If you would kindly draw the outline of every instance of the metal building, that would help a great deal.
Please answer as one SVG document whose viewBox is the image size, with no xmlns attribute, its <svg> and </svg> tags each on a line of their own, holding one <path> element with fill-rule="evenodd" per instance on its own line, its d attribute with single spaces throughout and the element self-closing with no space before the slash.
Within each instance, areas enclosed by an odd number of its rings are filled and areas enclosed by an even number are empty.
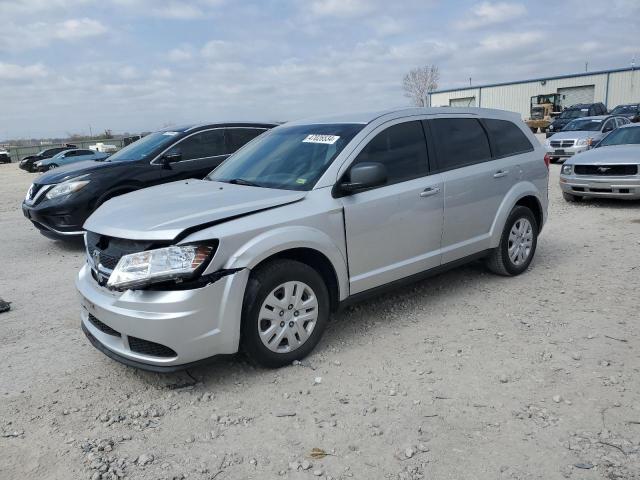
<svg viewBox="0 0 640 480">
<path fill-rule="evenodd" d="M 429 106 L 474 106 L 507 110 L 520 113 L 525 120 L 530 115 L 530 100 L 533 95 L 560 93 L 563 108 L 578 103 L 603 102 L 609 110 L 620 104 L 629 103 L 640 103 L 640 68 L 623 68 L 617 69 L 558 76 L 461 88 L 437 90 L 429 94 Z"/>
</svg>

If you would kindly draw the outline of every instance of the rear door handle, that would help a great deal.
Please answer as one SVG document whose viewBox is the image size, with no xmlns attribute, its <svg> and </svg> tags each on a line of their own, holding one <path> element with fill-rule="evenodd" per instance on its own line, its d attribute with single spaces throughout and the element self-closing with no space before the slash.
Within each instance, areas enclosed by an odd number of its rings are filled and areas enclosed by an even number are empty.
<svg viewBox="0 0 640 480">
<path fill-rule="evenodd" d="M 418 195 L 423 198 L 432 196 L 438 194 L 440 191 L 440 187 L 427 187 Z"/>
<path fill-rule="evenodd" d="M 507 176 L 509 172 L 506 170 L 497 170 L 493 175 L 494 178 L 499 178 Z"/>
</svg>

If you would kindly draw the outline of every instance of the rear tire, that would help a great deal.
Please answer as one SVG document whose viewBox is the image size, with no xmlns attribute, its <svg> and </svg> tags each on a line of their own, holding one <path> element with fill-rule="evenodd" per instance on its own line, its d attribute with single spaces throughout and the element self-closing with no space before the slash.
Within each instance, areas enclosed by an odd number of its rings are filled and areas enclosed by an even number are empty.
<svg viewBox="0 0 640 480">
<path fill-rule="evenodd" d="M 527 270 L 535 254 L 539 229 L 537 222 L 533 213 L 529 208 L 522 206 L 515 206 L 506 222 L 498 247 L 492 251 L 486 262 L 487 267 L 494 273 L 505 276 L 517 276 Z"/>
<path fill-rule="evenodd" d="M 582 200 L 584 198 L 583 197 L 564 192 L 563 191 L 562 195 L 565 201 L 572 203 L 578 202 Z"/>
<path fill-rule="evenodd" d="M 241 345 L 246 354 L 255 362 L 265 367 L 276 368 L 287 365 L 308 355 L 314 348 L 322 335 L 329 318 L 330 306 L 328 289 L 319 273 L 308 265 L 297 261 L 286 259 L 279 259 L 268 262 L 251 273 L 245 292 L 242 313 L 241 336 Z"/>
</svg>

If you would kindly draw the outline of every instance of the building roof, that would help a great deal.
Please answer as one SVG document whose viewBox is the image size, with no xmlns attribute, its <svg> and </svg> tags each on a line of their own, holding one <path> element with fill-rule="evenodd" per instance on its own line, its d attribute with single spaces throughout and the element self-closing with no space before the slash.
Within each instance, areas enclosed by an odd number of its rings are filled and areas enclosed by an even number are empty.
<svg viewBox="0 0 640 480">
<path fill-rule="evenodd" d="M 579 73 L 537 78 L 488 84 L 474 85 L 462 87 L 443 89 L 433 91 L 431 94 L 476 89 L 519 84 L 543 81 L 563 79 L 612 73 L 640 70 L 640 68 L 630 67 L 613 69 Z"/>
</svg>

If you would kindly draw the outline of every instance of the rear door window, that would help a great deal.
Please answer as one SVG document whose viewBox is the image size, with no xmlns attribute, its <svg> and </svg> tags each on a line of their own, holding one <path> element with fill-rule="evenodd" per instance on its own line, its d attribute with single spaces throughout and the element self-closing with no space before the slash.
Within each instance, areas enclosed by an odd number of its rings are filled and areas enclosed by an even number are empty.
<svg viewBox="0 0 640 480">
<path fill-rule="evenodd" d="M 438 160 L 438 171 L 446 171 L 483 162 L 491 159 L 491 152 L 487 135 L 483 127 L 477 119 L 469 118 L 442 118 L 428 121 L 435 144 Z"/>
<path fill-rule="evenodd" d="M 512 122 L 504 120 L 490 119 L 484 119 L 483 121 L 492 141 L 494 157 L 503 157 L 531 151 L 534 149 L 531 143 L 523 132 Z"/>
<path fill-rule="evenodd" d="M 202 158 L 207 158 L 222 155 L 229 153 L 224 138 L 224 129 L 216 129 L 197 133 L 187 138 L 171 149 L 171 151 L 179 151 L 182 157 L 182 161 L 187 160 L 192 160 Z"/>
<path fill-rule="evenodd" d="M 391 126 L 375 136 L 358 155 L 352 165 L 365 162 L 377 162 L 385 165 L 387 172 L 387 185 L 398 183 L 427 175 L 428 171 L 428 165 L 426 143 L 423 128 L 420 121 L 412 121 Z"/>
<path fill-rule="evenodd" d="M 228 128 L 226 131 L 228 148 L 229 152 L 234 152 L 243 146 L 247 143 L 255 138 L 267 129 L 247 128 Z"/>
</svg>

